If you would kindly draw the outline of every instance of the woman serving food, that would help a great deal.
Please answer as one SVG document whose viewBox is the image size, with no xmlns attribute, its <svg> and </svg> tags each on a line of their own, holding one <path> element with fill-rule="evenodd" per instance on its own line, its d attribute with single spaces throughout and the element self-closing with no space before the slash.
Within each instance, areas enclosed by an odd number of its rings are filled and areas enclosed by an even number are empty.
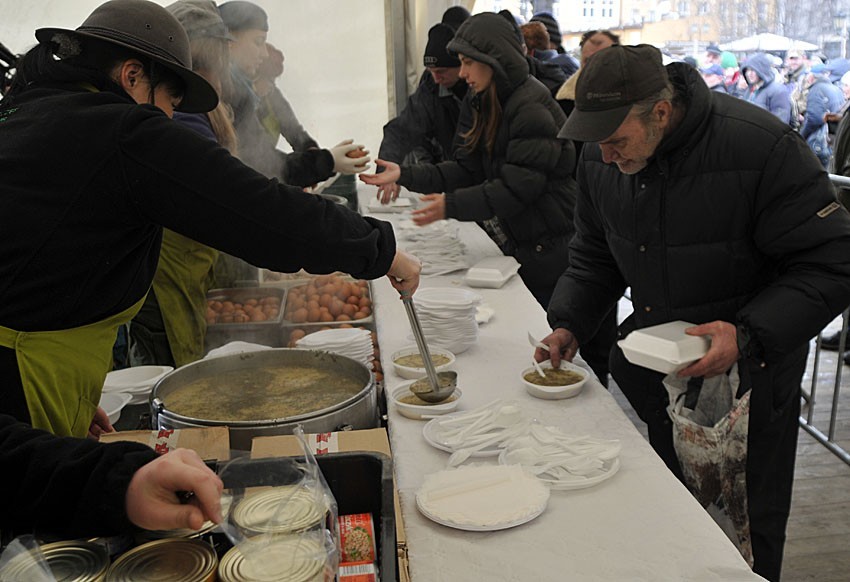
<svg viewBox="0 0 850 582">
<path fill-rule="evenodd" d="M 39 43 L 21 59 L 10 90 L 0 106 L 0 410 L 59 435 L 82 436 L 110 428 L 102 411 L 95 416 L 103 381 L 111 366 L 111 350 L 118 326 L 130 320 L 144 301 L 157 266 L 163 227 L 271 270 L 325 272 L 341 270 L 363 279 L 388 275 L 396 288 L 412 291 L 418 285 L 419 261 L 397 249 L 390 224 L 359 216 L 334 204 L 262 176 L 232 157 L 226 150 L 171 120 L 172 111 L 201 112 L 212 110 L 218 102 L 215 90 L 191 69 L 189 41 L 179 22 L 166 9 L 146 0 L 112 0 L 98 7 L 77 30 L 46 28 L 35 31 Z"/>
</svg>

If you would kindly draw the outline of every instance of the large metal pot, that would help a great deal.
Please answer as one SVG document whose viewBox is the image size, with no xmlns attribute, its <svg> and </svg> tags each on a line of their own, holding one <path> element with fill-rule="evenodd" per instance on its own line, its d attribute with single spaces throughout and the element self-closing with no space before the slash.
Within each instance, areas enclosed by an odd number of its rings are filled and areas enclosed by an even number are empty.
<svg viewBox="0 0 850 582">
<path fill-rule="evenodd" d="M 157 382 L 151 393 L 151 409 L 158 428 L 170 429 L 215 426 L 229 426 L 232 449 L 250 450 L 253 437 L 291 434 L 296 425 L 301 424 L 306 433 L 330 432 L 348 428 L 359 429 L 378 427 L 377 397 L 372 373 L 364 364 L 347 357 L 325 352 L 297 349 L 271 349 L 198 361 L 175 370 Z M 265 367 L 279 368 L 286 366 L 305 366 L 325 369 L 332 367 L 362 384 L 363 388 L 355 395 L 329 407 L 302 415 L 271 419 L 259 419 L 247 421 L 225 421 L 187 417 L 168 410 L 168 398 L 171 393 L 183 386 L 200 379 L 214 378 L 225 371 L 261 369 Z"/>
</svg>

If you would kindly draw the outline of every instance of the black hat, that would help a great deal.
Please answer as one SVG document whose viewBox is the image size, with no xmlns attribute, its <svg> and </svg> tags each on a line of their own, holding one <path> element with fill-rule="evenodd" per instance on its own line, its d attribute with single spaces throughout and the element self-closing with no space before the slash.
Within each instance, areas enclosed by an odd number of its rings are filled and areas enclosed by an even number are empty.
<svg viewBox="0 0 850 582">
<path fill-rule="evenodd" d="M 442 16 L 441 23 L 446 24 L 453 28 L 456 31 L 464 21 L 471 16 L 470 12 L 465 8 L 461 6 L 452 6 L 445 11 Z"/>
<path fill-rule="evenodd" d="M 455 34 L 455 30 L 446 24 L 438 23 L 429 30 L 427 43 L 424 55 L 424 65 L 427 67 L 447 67 L 451 68 L 460 67 L 460 62 L 457 56 L 450 54 L 446 48 L 447 44 L 451 41 Z"/>
<path fill-rule="evenodd" d="M 634 46 L 615 45 L 601 50 L 590 58 L 582 69 L 576 87 L 575 108 L 560 131 L 559 137 L 585 142 L 599 142 L 611 136 L 626 118 L 634 104 L 657 93 L 669 84 L 667 72 L 663 65 L 661 52 L 654 46 L 643 44 Z"/>
<path fill-rule="evenodd" d="M 269 28 L 267 14 L 262 8 L 251 2 L 243 0 L 234 0 L 221 4 L 218 8 L 222 18 L 227 27 L 231 31 L 237 31 L 249 29 L 258 30 L 268 32 Z"/>
<path fill-rule="evenodd" d="M 181 23 L 163 7 L 147 0 L 111 0 L 97 7 L 76 30 L 53 28 L 36 29 L 35 36 L 42 43 L 56 42 L 63 45 L 63 37 L 73 39 L 77 37 L 96 39 L 131 49 L 165 67 L 175 74 L 183 81 L 185 88 L 180 104 L 176 109 L 186 113 L 206 112 L 215 108 L 218 102 L 217 92 L 204 78 L 191 70 L 191 53 L 188 36 Z"/>
<path fill-rule="evenodd" d="M 723 51 L 720 49 L 718 45 L 714 43 L 710 43 L 707 48 L 705 52 L 720 56 L 721 55 Z"/>
<path fill-rule="evenodd" d="M 559 24 L 552 14 L 549 12 L 539 12 L 532 17 L 529 21 L 538 21 L 544 24 L 549 34 L 550 42 L 559 47 L 562 43 L 562 36 Z"/>
</svg>

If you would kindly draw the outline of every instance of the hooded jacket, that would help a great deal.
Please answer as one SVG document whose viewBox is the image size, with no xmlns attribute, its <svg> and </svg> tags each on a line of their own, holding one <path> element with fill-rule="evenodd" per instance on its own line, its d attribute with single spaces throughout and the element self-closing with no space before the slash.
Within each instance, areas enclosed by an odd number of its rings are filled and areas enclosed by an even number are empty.
<svg viewBox="0 0 850 582">
<path fill-rule="evenodd" d="M 634 304 L 633 327 L 641 328 L 680 319 L 697 324 L 720 320 L 737 324 L 741 355 L 781 366 L 783 356 L 801 347 L 847 306 L 850 293 L 850 214 L 838 205 L 827 175 L 803 139 L 786 124 L 740 100 L 710 91 L 695 70 L 684 64 L 674 63 L 666 67 L 678 95 L 687 108 L 680 125 L 662 141 L 646 168 L 635 175 L 623 175 L 615 165 L 604 163 L 598 144 L 585 144 L 579 167 L 580 194 L 576 211 L 576 235 L 571 245 L 570 267 L 559 282 L 549 308 L 550 325 L 571 330 L 581 342 L 592 335 L 597 323 L 630 285 Z"/>
<path fill-rule="evenodd" d="M 491 13 L 483 13 L 467 19 L 448 46 L 450 50 L 491 66 L 502 108 L 502 116 L 492 154 L 488 154 L 482 143 L 475 151 L 459 148 L 456 161 L 403 167 L 399 184 L 418 192 L 446 192 L 446 217 L 479 222 L 497 216 L 510 241 L 517 248 L 536 248 L 553 239 L 571 238 L 573 231 L 573 210 L 577 185 L 569 175 L 576 161 L 571 141 L 558 139 L 557 132 L 566 119 L 546 87 L 530 75 L 528 65 L 515 33 L 504 17 Z"/>
<path fill-rule="evenodd" d="M 745 76 L 748 69 L 753 70 L 763 83 L 758 87 L 750 85 L 742 97 L 760 107 L 769 111 L 786 123 L 790 123 L 791 117 L 791 102 L 787 91 L 782 84 L 775 82 L 776 78 L 770 57 L 763 53 L 756 53 L 748 59 L 743 66 L 741 71 Z"/>
<path fill-rule="evenodd" d="M 842 90 L 830 83 L 827 78 L 822 77 L 815 80 L 809 87 L 806 102 L 806 111 L 804 124 L 801 130 L 802 137 L 807 138 L 822 128 L 825 123 L 823 118 L 826 113 L 830 112 L 835 113 L 839 112 L 844 102 Z"/>
</svg>

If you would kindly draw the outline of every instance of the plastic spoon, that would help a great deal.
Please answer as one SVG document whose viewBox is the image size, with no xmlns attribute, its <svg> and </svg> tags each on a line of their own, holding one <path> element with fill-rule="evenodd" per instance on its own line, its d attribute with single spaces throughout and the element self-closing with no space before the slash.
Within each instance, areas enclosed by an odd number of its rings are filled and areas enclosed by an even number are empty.
<svg viewBox="0 0 850 582">
<path fill-rule="evenodd" d="M 543 370 L 538 363 L 534 358 L 532 358 L 532 362 L 534 367 L 537 372 L 542 378 L 546 377 L 544 372 Z"/>
<path fill-rule="evenodd" d="M 530 332 L 528 332 L 528 340 L 530 344 L 534 347 L 542 349 L 547 352 L 551 351 L 548 346 L 540 341 L 534 338 Z"/>
</svg>

